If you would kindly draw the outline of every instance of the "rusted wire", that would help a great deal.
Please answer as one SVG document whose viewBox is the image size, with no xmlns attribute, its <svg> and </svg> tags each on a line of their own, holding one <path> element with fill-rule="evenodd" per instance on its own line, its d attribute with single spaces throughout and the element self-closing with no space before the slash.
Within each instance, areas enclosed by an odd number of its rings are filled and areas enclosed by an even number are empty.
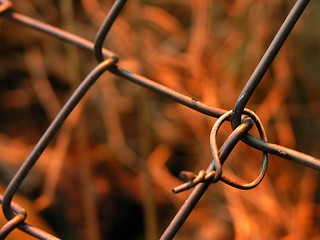
<svg viewBox="0 0 320 240">
<path fill-rule="evenodd" d="M 221 155 L 224 157 L 221 159 L 216 140 L 218 131 L 221 126 L 226 120 L 230 118 L 232 114 L 232 109 L 224 114 L 217 120 L 212 128 L 210 135 L 210 143 L 211 151 L 213 159 L 211 165 L 210 171 L 200 170 L 197 175 L 191 172 L 182 171 L 180 175 L 182 179 L 187 181 L 186 183 L 179 186 L 173 189 L 173 193 L 179 193 L 183 191 L 187 190 L 193 187 L 202 182 L 206 182 L 215 183 L 220 180 L 225 183 L 231 186 L 239 189 L 248 190 L 253 188 L 257 186 L 262 180 L 266 172 L 268 164 L 268 157 L 267 153 L 263 152 L 263 158 L 261 167 L 260 172 L 257 178 L 251 182 L 245 184 L 237 182 L 227 177 L 222 174 L 222 165 L 228 156 Z M 255 113 L 248 109 L 244 109 L 244 113 L 247 117 L 242 120 L 242 122 L 247 124 L 248 130 L 252 127 L 253 123 L 256 125 L 262 140 L 267 141 L 266 133 L 261 122 L 258 117 Z M 229 154 L 238 142 L 238 132 L 234 132 L 236 133 L 231 133 L 226 142 L 229 143 L 222 146 L 221 149 Z M 229 149 L 225 150 L 226 146 Z M 242 139 L 245 136 L 241 136 Z"/>
<path fill-rule="evenodd" d="M 244 109 L 250 98 L 260 82 L 281 48 L 288 36 L 310 1 L 311 0 L 298 0 L 290 12 L 285 20 L 268 48 L 257 66 L 249 79 L 240 94 L 234 106 L 231 121 L 233 128 L 240 124 L 241 116 Z"/>
<path fill-rule="evenodd" d="M 202 102 L 175 91 L 150 79 L 122 68 L 118 64 L 118 58 L 116 54 L 102 46 L 111 27 L 125 5 L 126 0 L 116 0 L 97 33 L 95 41 L 91 42 L 81 37 L 14 11 L 12 3 L 7 0 L 0 0 L 0 16 L 4 17 L 9 20 L 26 26 L 82 48 L 93 52 L 99 64 L 93 69 L 75 91 L 63 107 L 10 182 L 1 200 L 4 214 L 8 220 L 7 224 L 0 229 L 0 238 L 8 235 L 14 228 L 18 228 L 27 233 L 40 239 L 57 239 L 51 235 L 25 223 L 26 217 L 25 211 L 15 207 L 13 198 L 21 184 L 68 116 L 83 97 L 101 75 L 107 71 L 114 75 L 132 82 L 146 88 L 198 112 L 218 119 L 211 135 L 211 146 L 214 159 L 206 171 L 200 170 L 199 174 L 188 172 L 182 172 L 187 182 L 172 190 L 176 193 L 195 187 L 193 191 L 163 234 L 161 239 L 172 239 L 180 228 L 207 189 L 209 185 L 220 180 L 234 187 L 245 189 L 253 188 L 261 182 L 267 167 L 267 154 L 276 155 L 320 171 L 320 159 L 283 146 L 267 142 L 266 135 L 259 119 L 253 112 L 245 108 L 249 100 L 287 38 L 295 24 L 300 17 L 310 0 L 298 0 L 294 6 L 251 76 L 239 96 L 231 112 L 220 108 L 209 106 Z M 253 182 L 246 184 L 236 182 L 223 175 L 222 165 L 239 140 L 243 141 L 248 145 L 263 152 L 263 160 L 259 175 Z M 218 129 L 224 121 L 231 121 L 233 131 L 221 148 L 219 152 L 215 140 Z M 254 124 L 258 127 L 260 139 L 252 136 L 248 132 Z"/>
<path fill-rule="evenodd" d="M 115 62 L 113 58 L 110 58 L 98 64 L 95 68 L 79 86 L 70 98 L 60 111 L 36 145 L 33 150 L 10 182 L 3 196 L 2 209 L 7 219 L 9 220 L 13 219 L 15 215 L 12 211 L 10 206 L 12 202 L 13 197 L 17 191 L 19 187 L 42 153 L 48 145 L 62 125 L 67 117 L 76 106 L 90 88 L 99 77 L 109 68 L 114 65 Z M 22 230 L 28 232 L 30 228 L 23 228 Z"/>
<path fill-rule="evenodd" d="M 256 179 L 249 183 L 243 184 L 244 183 L 239 183 L 225 176 L 221 176 L 221 181 L 229 185 L 239 189 L 248 190 L 253 188 L 257 186 L 262 180 L 267 170 L 268 162 L 268 154 L 265 152 L 263 152 L 263 158 L 260 170 L 260 172 Z M 232 114 L 232 110 L 225 114 L 220 117 L 213 127 L 210 136 L 210 141 L 211 151 L 213 156 L 214 162 L 218 161 L 219 162 L 221 161 L 219 156 L 217 144 L 216 140 L 218 131 L 220 127 L 227 118 L 231 117 Z M 260 139 L 266 142 L 267 142 L 267 137 L 265 131 L 261 122 L 256 114 L 252 111 L 248 109 L 244 109 L 243 114 L 247 115 L 254 123 L 257 127 L 258 131 L 260 135 Z M 246 118 L 242 121 L 245 122 L 249 120 Z"/>
<path fill-rule="evenodd" d="M 25 232 L 34 237 L 40 239 L 55 240 L 59 239 L 54 236 L 37 228 L 32 226 L 29 224 L 25 223 L 25 221 L 27 217 L 27 213 L 24 208 L 13 202 L 11 202 L 10 208 L 11 210 L 14 214 L 13 218 L 9 220 L 8 221 L 5 225 L 1 227 L 0 232 L 0 239 L 5 239 L 13 230 L 17 228 Z M 3 197 L 1 194 L 0 199 L 0 203 L 3 203 Z"/>
<path fill-rule="evenodd" d="M 126 0 L 116 0 L 115 4 L 113 6 L 109 12 L 101 27 L 97 33 L 95 40 L 94 49 L 95 56 L 97 61 L 101 63 L 104 59 L 103 50 L 103 44 L 107 35 L 108 32 L 124 6 L 126 2 Z"/>
<path fill-rule="evenodd" d="M 172 100 L 196 111 L 212 117 L 218 118 L 228 110 L 210 106 L 198 100 L 175 91 L 148 78 L 121 68 L 117 64 L 109 70 L 110 72 L 120 77 L 164 96 Z M 94 45 L 93 43 L 80 37 L 57 28 L 28 17 L 22 14 L 13 12 L 5 16 L 9 19 L 45 33 L 49 34 L 56 37 L 60 40 L 62 40 L 87 50 L 93 51 Z M 316 170 L 320 170 L 320 160 L 317 158 L 283 146 L 272 143 L 268 143 L 256 138 L 248 136 L 246 139 L 246 143 L 255 148 L 286 159 L 312 168 Z M 117 59 L 117 55 L 111 51 L 103 48 L 103 53 L 106 58 L 112 58 Z"/>
<path fill-rule="evenodd" d="M 0 239 L 5 239 L 14 229 L 18 227 L 23 223 L 26 218 L 27 214 L 25 210 L 16 204 L 12 202 L 10 208 L 11 206 L 12 211 L 14 211 L 16 215 L 9 221 L 0 229 Z M 3 197 L 1 194 L 0 199 L 1 204 L 3 201 Z"/>
<path fill-rule="evenodd" d="M 163 240 L 172 239 L 176 234 L 188 217 L 196 205 L 211 183 L 210 181 L 201 181 L 201 178 L 199 182 L 195 187 L 191 193 L 188 198 L 181 207 L 171 222 L 162 235 L 160 239 Z M 223 163 L 231 152 L 234 147 L 238 141 L 240 141 L 243 136 L 250 130 L 253 125 L 252 120 L 247 119 L 234 130 L 222 146 L 219 155 L 221 163 Z M 183 191 L 193 186 L 193 183 L 188 182 L 184 184 L 172 190 L 176 193 Z M 214 164 L 211 163 L 207 168 L 206 173 L 211 173 L 214 169 Z M 206 176 L 206 174 L 203 174 L 203 171 L 201 171 L 200 174 Z"/>
<path fill-rule="evenodd" d="M 17 215 L 6 223 L 0 230 L 0 238 L 1 240 L 6 238 L 13 230 L 17 228 L 23 223 L 25 219 L 25 215 L 21 214 L 17 214 Z"/>
<path fill-rule="evenodd" d="M 29 17 L 25 15 L 15 12 L 10 12 L 8 11 L 6 18 L 10 20 L 31 28 L 38 31 L 52 36 L 57 38 L 57 39 L 74 45 L 86 50 L 93 51 L 94 49 L 94 43 L 88 40 L 81 37 L 48 24 Z M 104 48 L 102 51 L 105 58 L 117 58 L 116 54 Z"/>
</svg>

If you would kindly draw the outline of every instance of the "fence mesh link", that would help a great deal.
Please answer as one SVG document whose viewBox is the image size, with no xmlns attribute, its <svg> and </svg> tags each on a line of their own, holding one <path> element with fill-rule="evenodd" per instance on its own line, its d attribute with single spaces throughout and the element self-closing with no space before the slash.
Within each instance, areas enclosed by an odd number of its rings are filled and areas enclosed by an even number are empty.
<svg viewBox="0 0 320 240">
<path fill-rule="evenodd" d="M 72 6 L 71 1 L 60 2 L 61 17 L 66 30 L 54 26 L 20 13 L 25 9 L 36 11 L 35 6 L 27 2 L 20 5 L 21 10 L 16 10 L 16 5 L 10 1 L 0 0 L 1 28 L 9 34 L 21 34 L 20 41 L 29 41 L 30 45 L 25 53 L 25 63 L 28 67 L 28 75 L 32 76 L 31 87 L 39 100 L 50 124 L 46 129 L 21 165 L 9 180 L 0 200 L 3 212 L 6 219 L 0 231 L 0 239 L 10 237 L 11 232 L 18 229 L 38 239 L 58 239 L 55 235 L 43 230 L 39 226 L 29 223 L 26 209 L 14 200 L 26 178 L 33 175 L 31 171 L 51 142 L 55 141 L 55 152 L 50 155 L 50 163 L 43 167 L 46 177 L 44 191 L 36 201 L 40 209 L 46 209 L 51 205 L 55 194 L 55 189 L 61 176 L 63 159 L 67 159 L 67 150 L 74 144 L 81 167 L 72 170 L 79 169 L 83 188 L 84 211 L 90 228 L 86 233 L 90 239 L 104 238 L 99 234 L 96 212 L 107 214 L 100 209 L 95 209 L 90 183 L 90 163 L 86 160 L 89 156 L 82 156 L 88 149 L 88 143 L 85 136 L 91 128 L 93 141 L 108 142 L 108 150 L 114 154 L 120 164 L 142 178 L 144 189 L 147 193 L 153 183 L 170 189 L 163 179 L 171 177 L 154 162 L 163 158 L 169 159 L 170 151 L 165 145 L 153 146 L 154 142 L 150 141 L 150 132 L 154 131 L 150 126 L 153 121 L 161 140 L 174 142 L 181 132 L 173 124 L 168 124 L 163 118 L 170 118 L 173 123 L 180 118 L 186 119 L 184 131 L 189 131 L 188 135 L 197 138 L 191 148 L 202 141 L 202 132 L 208 133 L 207 128 L 200 127 L 199 122 L 212 125 L 209 148 L 198 154 L 200 158 L 210 155 L 209 167 L 204 171 L 202 163 L 195 167 L 199 172 L 187 171 L 179 166 L 180 178 L 185 179 L 185 183 L 173 187 L 173 193 L 180 193 L 189 189 L 193 190 L 162 235 L 160 239 L 172 239 L 178 232 L 209 187 L 220 181 L 234 188 L 243 189 L 253 189 L 261 183 L 267 171 L 269 155 L 274 155 L 318 171 L 320 170 L 320 159 L 277 143 L 269 143 L 263 124 L 278 118 L 285 118 L 289 110 L 285 109 L 278 114 L 279 105 L 284 99 L 280 94 L 291 90 L 285 79 L 291 78 L 286 60 L 281 55 L 278 63 L 266 77 L 267 72 L 288 37 L 310 1 L 298 0 L 292 8 L 254 70 L 246 83 L 232 83 L 242 85 L 240 93 L 233 89 L 229 89 L 231 82 L 219 82 L 219 71 L 232 71 L 233 62 L 226 62 L 231 67 L 223 69 L 215 63 L 209 65 L 218 76 L 212 76 L 215 80 L 214 88 L 207 87 L 210 83 L 205 65 L 211 57 L 229 60 L 220 56 L 240 57 L 244 48 L 250 48 L 250 40 L 228 41 L 242 46 L 235 53 L 228 51 L 226 45 L 221 47 L 221 52 L 207 52 L 206 40 L 210 17 L 211 1 L 201 1 L 193 4 L 194 30 L 188 50 L 188 63 L 181 61 L 181 54 L 174 49 L 175 45 L 182 42 L 177 21 L 168 13 L 153 5 L 143 9 L 139 3 L 130 3 L 131 13 L 121 14 L 127 1 L 118 0 L 106 8 L 108 12 L 101 25 L 101 18 L 104 14 L 95 1 L 91 2 L 83 0 L 82 5 L 93 23 L 100 27 L 93 42 L 70 32 L 78 27 L 72 19 Z M 222 168 L 230 154 L 241 142 L 262 153 L 260 172 L 250 173 L 251 182 L 245 183 L 228 176 L 231 172 Z M 164 40 L 155 50 L 150 43 L 158 40 L 145 38 L 149 32 L 145 33 L 139 17 L 171 33 L 174 37 Z M 51 64 L 56 68 L 51 71 L 58 76 L 69 76 L 70 82 L 59 86 L 64 92 L 69 92 L 69 87 L 73 90 L 71 95 L 58 97 L 52 88 L 42 79 L 48 77 L 45 68 Z M 146 238 L 152 239 L 156 237 L 153 200 L 150 194 L 146 194 L 145 199 Z M 80 55 L 79 51 L 64 45 L 57 46 L 49 38 L 40 43 L 42 50 L 33 42 L 39 32 L 44 33 L 46 37 L 52 37 L 93 53 L 97 63 L 92 67 L 88 55 Z M 66 52 L 70 66 L 60 67 L 49 58 L 43 60 L 39 52 L 44 51 L 62 62 L 67 59 L 57 57 L 57 53 Z M 278 137 L 280 143 L 291 143 L 286 136 L 292 132 L 287 124 L 275 124 L 273 131 L 282 130 Z M 136 84 L 172 101 L 169 103 L 161 104 L 151 101 L 149 93 L 134 89 Z M 26 93 L 15 90 L 18 100 L 10 104 L 20 106 L 31 100 Z M 261 93 L 257 87 L 263 78 L 272 79 L 269 92 Z M 149 78 L 150 70 L 144 64 L 149 61 L 157 61 L 153 67 L 157 76 L 164 80 L 155 81 Z M 134 185 L 129 177 L 122 181 L 118 176 L 116 181 L 123 187 L 134 192 Z M 113 94 L 118 88 L 127 95 L 133 89 L 136 106 L 119 94 Z M 176 85 L 174 71 L 184 78 L 195 79 L 200 78 L 202 82 L 189 81 Z M 256 114 L 247 108 L 248 102 L 256 96 L 264 99 L 257 100 Z M 86 99 L 96 94 L 92 101 L 102 110 L 100 116 L 95 113 Z M 15 24 L 26 26 L 25 31 L 36 30 L 34 34 L 23 36 L 24 32 L 17 33 Z M 94 127 L 105 123 L 109 132 L 107 138 Z M 242 20 L 233 7 L 221 6 L 230 9 L 229 19 L 233 17 L 236 21 Z M 21 67 L 19 62 L 3 67 L 4 71 L 15 71 Z M 48 3 L 48 20 L 57 18 L 53 6 Z M 181 111 L 171 105 L 174 102 L 196 111 Z M 227 121 L 231 122 L 232 132 L 227 134 L 221 127 Z M 128 131 L 135 133 L 140 132 L 144 136 L 137 140 L 128 136 Z M 116 46 L 120 44 L 119 53 L 103 48 L 104 45 Z M 240 1 L 234 1 L 235 7 L 243 7 L 250 11 L 250 6 Z M 131 124 L 127 130 L 122 130 L 121 123 L 126 117 Z M 225 135 L 224 143 L 219 148 L 218 130 Z M 189 88 L 191 93 L 208 101 L 202 101 L 183 93 Z M 133 111 L 125 114 L 116 108 L 131 108 Z M 135 23 L 132 30 L 127 24 L 126 17 Z M 240 36 L 234 29 L 229 36 L 236 39 Z M 84 112 L 90 116 L 86 120 L 78 121 Z M 232 110 L 226 110 L 215 105 L 230 106 L 234 106 Z M 134 59 L 128 58 L 122 61 L 122 55 L 134 55 Z M 265 111 L 271 112 L 265 119 L 259 114 Z M 171 63 L 171 68 L 162 68 L 161 63 Z M 129 87 L 119 79 L 135 83 Z M 9 53 L 4 36 L 2 46 Z M 192 21 L 184 17 L 183 11 L 180 16 L 183 21 Z M 135 115 L 136 123 L 130 122 L 131 115 Z M 240 75 L 245 75 L 247 70 L 239 69 Z M 114 78 L 115 82 L 107 83 L 108 79 L 99 78 Z M 66 103 L 61 106 L 60 99 L 67 99 Z M 108 170 L 103 174 L 109 173 L 114 177 L 113 170 Z M 95 94 L 86 94 L 92 87 Z M 82 76 L 79 72 L 89 73 L 81 80 Z M 249 157 L 253 154 L 247 153 L 239 157 Z M 238 214 L 235 209 L 230 209 L 231 214 Z M 97 155 L 103 152 L 102 143 Z M 169 164 L 176 164 L 173 156 Z M 150 117 L 147 112 L 154 112 L 154 117 Z M 234 193 L 229 187 L 230 199 Z M 173 115 L 178 110 L 182 116 Z M 129 48 L 130 44 L 136 44 L 135 48 Z M 209 120 L 204 120 L 203 116 L 209 116 Z M 218 118 L 213 125 L 212 118 Z M 2 53 L 1 58 L 5 59 L 6 55 Z M 98 163 L 97 172 L 101 169 Z M 68 185 L 65 178 L 63 184 Z M 185 72 L 190 67 L 190 73 Z M 101 175 L 96 181 L 105 176 Z M 250 36 L 254 38 L 254 31 Z M 181 10 L 184 4 L 180 3 Z"/>
</svg>

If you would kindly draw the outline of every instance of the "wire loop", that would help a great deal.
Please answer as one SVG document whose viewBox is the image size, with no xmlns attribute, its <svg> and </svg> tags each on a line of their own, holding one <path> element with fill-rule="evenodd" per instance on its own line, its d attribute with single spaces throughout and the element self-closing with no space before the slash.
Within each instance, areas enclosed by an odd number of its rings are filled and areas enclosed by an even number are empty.
<svg viewBox="0 0 320 240">
<path fill-rule="evenodd" d="M 173 193 L 178 193 L 189 189 L 197 185 L 197 184 L 205 182 L 214 183 L 218 182 L 220 180 L 226 184 L 239 189 L 246 190 L 254 188 L 261 182 L 266 172 L 268 164 L 268 154 L 265 152 L 263 152 L 263 157 L 261 166 L 259 174 L 252 182 L 246 183 L 241 183 L 231 179 L 231 178 L 222 175 L 222 165 L 225 161 L 227 157 L 231 152 L 239 140 L 241 140 L 250 129 L 253 123 L 255 124 L 258 130 L 261 140 L 267 141 L 266 133 L 261 122 L 256 114 L 252 111 L 248 109 L 244 109 L 244 113 L 247 117 L 242 118 L 242 124 L 249 126 L 245 131 L 240 131 L 241 124 L 232 132 L 222 147 L 221 146 L 220 152 L 218 151 L 217 142 L 216 140 L 218 131 L 224 122 L 230 118 L 232 114 L 232 109 L 224 114 L 217 120 L 212 128 L 210 135 L 210 145 L 213 158 L 211 165 L 207 171 L 203 170 L 199 171 L 198 175 L 191 172 L 186 171 L 182 171 L 180 175 L 182 179 L 187 180 L 187 182 L 173 189 Z"/>
<path fill-rule="evenodd" d="M 256 187 L 262 180 L 266 172 L 268 164 L 268 154 L 265 152 L 263 152 L 262 162 L 259 174 L 252 182 L 248 183 L 241 183 L 233 180 L 225 176 L 221 176 L 221 181 L 233 187 L 244 190 L 248 190 Z M 214 157 L 214 161 L 220 163 L 220 158 L 218 152 L 217 144 L 216 140 L 218 131 L 221 126 L 227 119 L 231 117 L 233 111 L 230 111 L 225 114 L 221 116 L 213 127 L 210 136 L 210 144 L 212 153 Z M 256 114 L 252 111 L 248 109 L 244 109 L 243 113 L 248 117 L 244 119 L 243 117 L 242 122 L 246 121 L 250 119 L 253 121 L 257 128 L 260 136 L 260 139 L 267 142 L 267 137 L 263 126 L 260 120 Z"/>
</svg>

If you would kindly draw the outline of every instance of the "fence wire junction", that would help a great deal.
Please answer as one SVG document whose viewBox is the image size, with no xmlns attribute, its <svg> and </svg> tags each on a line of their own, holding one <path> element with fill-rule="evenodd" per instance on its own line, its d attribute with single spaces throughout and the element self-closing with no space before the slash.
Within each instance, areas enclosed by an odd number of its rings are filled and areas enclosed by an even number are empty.
<svg viewBox="0 0 320 240">
<path fill-rule="evenodd" d="M 5 239 L 11 231 L 17 228 L 39 239 L 59 239 L 26 222 L 27 212 L 20 206 L 13 202 L 13 198 L 24 180 L 42 153 L 47 147 L 68 116 L 78 104 L 87 92 L 95 83 L 101 75 L 107 72 L 146 88 L 196 111 L 218 119 L 212 129 L 210 136 L 210 143 L 212 155 L 212 161 L 206 171 L 202 170 L 197 174 L 190 172 L 182 172 L 181 176 L 187 182 L 173 189 L 174 194 L 194 187 L 194 189 L 163 234 L 160 239 L 172 239 L 177 233 L 202 196 L 211 184 L 221 181 L 236 188 L 243 189 L 251 189 L 255 187 L 262 181 L 268 165 L 268 154 L 272 154 L 320 171 L 320 159 L 277 144 L 268 142 L 265 131 L 257 115 L 245 107 L 296 23 L 304 11 L 309 2 L 308 0 L 298 0 L 293 7 L 254 71 L 241 92 L 231 111 L 210 106 L 195 99 L 182 94 L 143 76 L 123 69 L 118 65 L 119 59 L 115 53 L 103 47 L 106 38 L 113 24 L 125 5 L 126 0 L 116 0 L 97 33 L 95 40 L 91 42 L 81 37 L 47 24 L 14 11 L 12 1 L 0 0 L 0 15 L 8 20 L 21 24 L 36 30 L 55 37 L 60 40 L 93 52 L 98 63 L 77 88 L 47 129 L 36 145 L 33 150 L 9 183 L 4 194 L 0 198 L 3 212 L 8 221 L 0 230 L 0 239 Z M 250 146 L 263 152 L 261 168 L 258 177 L 250 183 L 239 183 L 223 175 L 222 166 L 235 146 L 241 140 Z M 226 121 L 230 121 L 233 131 L 219 150 L 216 139 L 219 128 Z M 255 125 L 260 134 L 259 138 L 252 136 L 248 132 Z"/>
</svg>

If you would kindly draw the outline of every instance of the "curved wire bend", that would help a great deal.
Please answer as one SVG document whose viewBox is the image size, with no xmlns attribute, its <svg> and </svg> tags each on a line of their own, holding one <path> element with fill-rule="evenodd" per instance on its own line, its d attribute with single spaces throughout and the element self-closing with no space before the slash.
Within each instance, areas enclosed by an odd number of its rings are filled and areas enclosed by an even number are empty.
<svg viewBox="0 0 320 240">
<path fill-rule="evenodd" d="M 94 43 L 94 51 L 95 57 L 98 62 L 102 62 L 104 60 L 103 49 L 103 44 L 110 29 L 123 8 L 126 2 L 126 0 L 116 0 L 104 21 L 97 33 Z"/>
<path fill-rule="evenodd" d="M 214 183 L 220 180 L 225 183 L 233 187 L 241 189 L 246 190 L 254 188 L 259 185 L 263 178 L 267 170 L 268 164 L 268 155 L 265 151 L 263 154 L 262 162 L 259 174 L 252 182 L 248 183 L 240 183 L 222 175 L 222 165 L 225 161 L 237 143 L 244 137 L 254 124 L 255 124 L 259 132 L 260 137 L 263 141 L 267 141 L 266 134 L 260 120 L 256 114 L 252 111 L 248 109 L 244 109 L 244 113 L 247 117 L 243 118 L 242 123 L 233 131 L 225 142 L 222 146 L 219 153 L 217 146 L 217 142 L 216 140 L 218 131 L 222 124 L 231 117 L 232 110 L 225 113 L 217 120 L 212 128 L 210 135 L 210 145 L 213 159 L 207 171 L 203 170 L 199 171 L 198 175 L 191 172 L 183 171 L 180 173 L 180 177 L 185 180 L 187 180 L 187 182 L 173 189 L 173 193 L 178 193 L 192 188 L 198 184 L 205 182 Z"/>
<path fill-rule="evenodd" d="M 14 213 L 14 217 L 8 221 L 5 225 L 1 227 L 0 232 L 0 238 L 1 240 L 6 238 L 13 230 L 17 228 L 21 230 L 38 239 L 49 240 L 59 240 L 56 237 L 48 233 L 30 225 L 30 224 L 26 223 L 25 221 L 27 217 L 27 213 L 24 208 L 23 208 L 19 205 L 13 202 L 11 202 L 10 208 L 13 213 Z M 0 195 L 0 203 L 4 202 L 3 201 L 3 197 L 4 196 Z"/>
<path fill-rule="evenodd" d="M 175 91 L 155 81 L 142 76 L 136 73 L 131 72 L 125 69 L 122 69 L 115 65 L 108 71 L 119 77 L 125 79 L 164 96 L 196 111 L 212 117 L 218 118 L 227 111 L 223 109 L 207 105 L 202 102 Z M 269 153 L 314 169 L 320 172 L 320 159 L 298 151 L 279 145 L 261 140 L 248 135 L 242 140 L 247 144 L 252 147 Z M 78 36 L 67 32 L 53 26 L 18 13 L 9 11 L 11 13 L 6 15 L 7 19 L 11 20 L 39 31 L 53 36 L 61 40 L 75 45 L 87 50 L 94 51 L 94 43 L 93 43 Z M 118 58 L 116 54 L 107 49 L 101 49 L 105 58 L 113 58 L 116 62 Z M 239 115 L 240 117 L 243 111 L 239 110 Z M 234 126 L 238 126 L 237 122 Z"/>
<path fill-rule="evenodd" d="M 268 153 L 264 151 L 263 150 L 263 155 L 262 162 L 259 174 L 252 182 L 248 183 L 241 183 L 233 180 L 225 176 L 221 176 L 221 181 L 231 186 L 239 189 L 246 190 L 252 189 L 259 185 L 260 183 L 263 179 L 267 170 L 268 164 Z M 246 117 L 242 120 L 242 124 L 243 123 L 247 121 L 253 121 L 257 128 L 260 136 L 261 141 L 267 142 L 267 138 L 266 133 L 262 124 L 260 120 L 256 114 L 252 111 L 248 109 L 244 109 L 244 115 L 248 116 Z M 213 148 L 212 146 L 216 146 L 217 145 L 216 141 L 216 137 L 218 129 L 213 128 L 211 134 L 211 138 L 210 138 L 212 151 L 215 151 L 215 154 L 216 158 L 219 157 L 217 150 L 217 148 Z M 229 113 L 224 114 L 224 122 L 229 117 L 231 117 L 232 111 L 227 112 Z M 250 134 L 246 133 L 241 140 L 246 138 L 246 137 Z M 217 127 L 219 127 L 222 125 L 223 121 L 221 121 L 220 126 Z M 231 134 L 229 137 L 233 136 Z"/>
<path fill-rule="evenodd" d="M 15 218 L 16 214 L 12 211 L 11 206 L 13 197 L 17 191 L 21 184 L 40 156 L 49 144 L 66 119 L 73 110 L 91 87 L 102 74 L 109 69 L 115 65 L 115 61 L 112 57 L 102 62 L 95 67 L 78 87 L 71 96 L 67 102 L 60 111 L 55 118 L 43 135 L 36 145 L 33 150 L 10 182 L 3 196 L 2 209 L 5 216 L 8 220 Z M 34 231 L 34 228 L 29 225 L 25 224 L 19 228 L 22 230 L 31 234 L 37 234 L 41 231 L 39 230 Z M 39 239 L 49 239 L 45 237 Z"/>
<path fill-rule="evenodd" d="M 244 113 L 247 117 L 243 118 L 242 122 L 230 135 L 221 148 L 219 153 L 216 140 L 217 136 L 217 133 L 222 124 L 231 117 L 232 110 L 227 112 L 220 117 L 215 123 L 210 134 L 210 145 L 213 159 L 207 171 L 203 170 L 199 171 L 198 175 L 191 172 L 186 171 L 182 171 L 180 175 L 182 179 L 187 180 L 187 182 L 173 189 L 173 193 L 179 193 L 186 190 L 192 188 L 198 184 L 205 182 L 214 183 L 220 180 L 225 183 L 233 187 L 244 190 L 248 190 L 256 187 L 262 180 L 265 175 L 267 169 L 268 163 L 268 154 L 265 152 L 263 152 L 263 156 L 262 163 L 259 174 L 252 182 L 248 183 L 241 183 L 233 180 L 223 175 L 222 174 L 222 165 L 237 143 L 244 137 L 254 124 L 255 124 L 259 132 L 260 137 L 263 141 L 267 141 L 266 133 L 257 115 L 252 111 L 248 109 L 244 109 Z"/>
<path fill-rule="evenodd" d="M 190 214 L 197 204 L 210 185 L 210 182 L 206 181 L 200 183 L 195 186 L 188 198 L 181 207 L 168 226 L 160 238 L 160 240 L 165 240 L 172 239 L 181 227 Z M 220 149 L 220 159 L 222 163 L 227 158 L 231 151 L 238 141 L 240 141 L 243 136 L 250 130 L 253 125 L 253 121 L 249 119 L 244 119 L 243 123 L 238 126 L 231 134 Z M 213 171 L 213 166 L 214 165 L 210 164 L 206 172 L 208 173 Z M 172 190 L 174 191 L 179 189 L 185 191 L 180 186 Z"/>
<path fill-rule="evenodd" d="M 26 219 L 27 215 L 26 210 L 21 207 L 15 203 L 11 203 L 11 210 L 17 214 L 3 226 L 1 227 L 0 232 L 0 239 L 4 239 L 16 228 L 22 224 L 23 224 L 25 219 Z M 0 198 L 0 202 L 1 204 L 3 200 L 3 196 L 1 194 Z"/>
</svg>

